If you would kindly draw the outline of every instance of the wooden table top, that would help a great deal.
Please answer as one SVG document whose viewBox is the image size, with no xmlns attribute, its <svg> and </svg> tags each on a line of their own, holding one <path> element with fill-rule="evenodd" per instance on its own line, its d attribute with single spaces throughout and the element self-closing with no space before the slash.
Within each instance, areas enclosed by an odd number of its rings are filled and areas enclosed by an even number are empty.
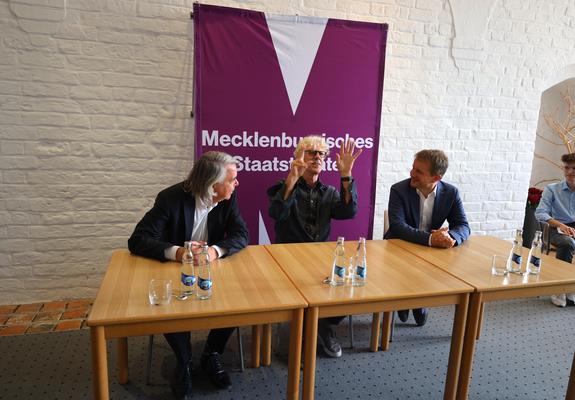
<svg viewBox="0 0 575 400">
<path fill-rule="evenodd" d="M 343 286 L 335 287 L 321 282 L 331 273 L 335 246 L 335 242 L 313 243 L 281 244 L 266 245 L 267 249 L 300 291 L 311 306 L 331 305 L 347 303 L 414 298 L 436 295 L 457 294 L 471 292 L 473 288 L 418 257 L 385 240 L 366 240 L 367 256 L 367 284 L 362 287 Z M 346 257 L 355 255 L 356 242 L 346 242 Z"/>
<path fill-rule="evenodd" d="M 393 244 L 397 245 L 431 263 L 445 271 L 459 278 L 481 291 L 485 292 L 498 290 L 504 288 L 540 287 L 561 284 L 575 283 L 575 266 L 557 259 L 552 255 L 542 255 L 541 273 L 537 275 L 522 275 L 510 274 L 506 276 L 491 276 L 491 263 L 493 254 L 507 257 L 511 248 L 511 243 L 501 239 L 489 236 L 472 236 L 461 245 L 450 249 L 443 249 L 424 246 L 397 239 L 390 240 Z M 529 249 L 523 248 L 522 257 L 522 270 L 525 271 Z"/>
<path fill-rule="evenodd" d="M 307 303 L 263 246 L 249 246 L 238 253 L 212 263 L 212 271 L 213 287 L 212 298 L 205 300 L 194 298 L 182 301 L 173 298 L 169 305 L 155 306 L 149 304 L 148 295 L 148 287 L 150 279 L 171 279 L 175 294 L 179 289 L 180 264 L 176 262 L 161 262 L 133 255 L 126 250 L 117 250 L 113 254 L 87 322 L 88 326 L 107 325 L 131 322 L 140 322 L 166 320 L 226 314 L 231 315 L 260 310 L 265 311 L 287 310 L 306 307 Z"/>
</svg>

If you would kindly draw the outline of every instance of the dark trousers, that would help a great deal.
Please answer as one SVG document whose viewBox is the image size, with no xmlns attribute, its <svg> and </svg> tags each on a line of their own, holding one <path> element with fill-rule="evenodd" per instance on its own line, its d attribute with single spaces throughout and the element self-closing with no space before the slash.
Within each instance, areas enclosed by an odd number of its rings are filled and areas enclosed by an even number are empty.
<svg viewBox="0 0 575 400">
<path fill-rule="evenodd" d="M 337 317 L 331 317 L 319 319 L 322 320 L 326 320 L 332 325 L 337 325 L 347 316 L 341 316 Z"/>
<path fill-rule="evenodd" d="M 563 235 L 557 232 L 557 228 L 550 228 L 550 241 L 556 248 L 556 258 L 567 262 L 571 264 L 575 251 L 575 239 L 569 236 Z M 565 224 L 571 227 L 575 227 L 575 223 L 571 223 L 569 224 Z"/>
<path fill-rule="evenodd" d="M 192 352 L 190 340 L 190 332 L 178 332 L 172 333 L 164 334 L 165 338 L 176 355 L 178 366 L 181 367 L 187 364 L 191 360 Z M 210 330 L 204 350 L 206 352 L 217 352 L 222 354 L 228 340 L 236 327 L 224 328 Z"/>
</svg>

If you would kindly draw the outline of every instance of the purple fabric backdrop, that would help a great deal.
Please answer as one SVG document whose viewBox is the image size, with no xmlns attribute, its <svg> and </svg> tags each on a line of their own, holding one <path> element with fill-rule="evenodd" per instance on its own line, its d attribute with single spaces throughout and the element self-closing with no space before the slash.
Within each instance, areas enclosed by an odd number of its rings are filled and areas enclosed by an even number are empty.
<svg viewBox="0 0 575 400">
<path fill-rule="evenodd" d="M 273 222 L 267 212 L 269 202 L 265 190 L 288 174 L 290 161 L 298 138 L 311 134 L 325 135 L 329 140 L 350 136 L 363 142 L 364 150 L 354 166 L 353 174 L 356 180 L 359 196 L 359 210 L 355 219 L 346 221 L 332 221 L 332 239 L 341 234 L 349 240 L 356 240 L 358 236 L 371 237 L 373 221 L 377 159 L 387 28 L 387 24 L 380 24 L 328 19 L 296 111 L 292 111 L 286 83 L 268 26 L 271 17 L 260 12 L 197 4 L 194 8 L 195 32 L 195 49 L 194 58 L 195 76 L 196 156 L 210 150 L 224 151 L 238 158 L 238 197 L 242 214 L 249 227 L 251 243 L 265 242 L 267 234 L 273 243 Z M 339 175 L 335 169 L 335 154 L 340 150 L 334 146 L 330 152 L 324 171 L 319 177 L 322 182 L 339 187 Z M 294 17 L 293 24 L 315 23 L 308 17 L 303 22 Z M 260 223 L 261 213 L 266 230 Z M 293 46 L 299 45 L 294 38 Z"/>
</svg>

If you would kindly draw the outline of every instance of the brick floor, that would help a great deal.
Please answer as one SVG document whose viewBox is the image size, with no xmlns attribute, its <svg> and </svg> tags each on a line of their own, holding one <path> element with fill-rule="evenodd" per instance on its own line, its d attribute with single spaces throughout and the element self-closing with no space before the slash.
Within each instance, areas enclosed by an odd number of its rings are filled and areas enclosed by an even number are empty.
<svg viewBox="0 0 575 400">
<path fill-rule="evenodd" d="M 55 301 L 57 302 L 45 303 L 43 306 L 41 310 L 42 312 L 55 311 L 63 311 L 66 309 L 67 303 L 66 301 Z"/>
<path fill-rule="evenodd" d="M 4 326 L 0 327 L 0 336 L 17 335 L 24 334 L 28 328 L 30 326 L 28 325 L 15 325 L 13 326 Z"/>
<path fill-rule="evenodd" d="M 35 315 L 33 314 L 13 314 L 13 315 L 9 317 L 8 322 L 7 320 L 6 325 L 19 325 L 31 323 L 33 320 Z"/>
<path fill-rule="evenodd" d="M 0 336 L 19 335 L 23 334 L 53 332 L 81 329 L 87 329 L 85 321 L 93 303 L 93 299 L 75 299 L 71 300 L 60 300 L 51 302 L 16 305 L 0 305 Z"/>
<path fill-rule="evenodd" d="M 81 328 L 82 320 L 70 320 L 66 321 L 63 321 L 59 322 L 54 330 L 57 331 L 76 330 Z"/>
<path fill-rule="evenodd" d="M 35 317 L 33 321 L 34 323 L 38 323 L 43 322 L 43 323 L 52 322 L 57 322 L 60 318 L 62 314 L 63 313 L 57 312 L 39 312 Z"/>
<path fill-rule="evenodd" d="M 54 323 L 45 323 L 40 324 L 36 324 L 32 325 L 27 329 L 26 333 L 34 333 L 51 332 L 54 328 L 57 325 Z"/>
<path fill-rule="evenodd" d="M 13 312 L 18 306 L 16 305 L 3 305 L 1 306 L 0 307 L 0 314 L 9 314 Z"/>
<path fill-rule="evenodd" d="M 83 299 L 81 300 L 77 300 L 71 301 L 67 303 L 67 309 L 76 309 L 80 308 L 81 309 L 85 309 L 90 306 L 93 302 L 93 300 L 91 299 Z"/>
<path fill-rule="evenodd" d="M 20 313 L 24 313 L 37 312 L 41 308 L 43 304 L 41 303 L 34 303 L 32 304 L 27 304 L 19 305 L 16 311 L 16 312 Z"/>
<path fill-rule="evenodd" d="M 62 318 L 60 319 L 73 319 L 84 318 L 87 314 L 87 310 L 83 309 L 73 309 L 67 311 L 62 314 Z"/>
</svg>

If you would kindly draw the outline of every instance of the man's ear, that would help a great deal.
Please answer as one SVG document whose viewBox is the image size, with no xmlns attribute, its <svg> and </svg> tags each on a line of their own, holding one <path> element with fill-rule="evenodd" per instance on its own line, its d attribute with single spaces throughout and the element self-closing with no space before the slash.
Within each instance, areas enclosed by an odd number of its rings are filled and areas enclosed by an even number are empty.
<svg viewBox="0 0 575 400">
<path fill-rule="evenodd" d="M 443 177 L 439 175 L 435 175 L 434 177 L 433 175 L 433 181 L 434 183 L 440 181 L 442 178 Z"/>
<path fill-rule="evenodd" d="M 212 186 L 208 188 L 208 192 L 209 196 L 213 197 L 212 198 L 216 196 L 215 187 L 214 189 L 215 184 L 213 185 Z"/>
</svg>

